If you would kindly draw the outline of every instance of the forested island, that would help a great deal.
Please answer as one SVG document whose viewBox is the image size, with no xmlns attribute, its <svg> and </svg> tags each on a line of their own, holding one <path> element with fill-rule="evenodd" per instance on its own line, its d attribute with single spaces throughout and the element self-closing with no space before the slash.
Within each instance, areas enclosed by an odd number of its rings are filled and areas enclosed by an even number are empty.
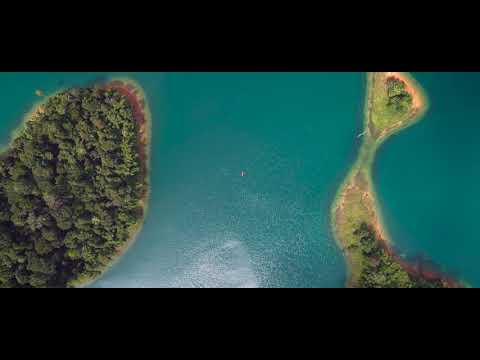
<svg viewBox="0 0 480 360">
<path fill-rule="evenodd" d="M 143 92 L 139 85 L 129 80 L 116 80 L 106 83 L 60 91 L 47 98 L 27 115 L 21 127 L 14 135 L 10 146 L 0 154 L 0 287 L 77 287 L 87 284 L 102 274 L 125 250 L 135 237 L 143 222 L 149 192 L 148 175 L 148 156 L 150 116 Z"/>
<path fill-rule="evenodd" d="M 333 205 L 331 215 L 333 232 L 345 254 L 349 269 L 349 277 L 347 286 L 365 288 L 440 288 L 462 286 L 459 283 L 442 273 L 425 267 L 420 264 L 411 264 L 396 255 L 382 221 L 372 181 L 372 167 L 377 149 L 388 137 L 418 121 L 428 107 L 427 99 L 419 85 L 408 74 L 395 72 L 384 72 L 380 73 L 368 73 L 367 78 L 367 91 L 365 109 L 364 132 L 359 135 L 362 139 L 362 144 L 356 161 L 339 190 Z"/>
</svg>

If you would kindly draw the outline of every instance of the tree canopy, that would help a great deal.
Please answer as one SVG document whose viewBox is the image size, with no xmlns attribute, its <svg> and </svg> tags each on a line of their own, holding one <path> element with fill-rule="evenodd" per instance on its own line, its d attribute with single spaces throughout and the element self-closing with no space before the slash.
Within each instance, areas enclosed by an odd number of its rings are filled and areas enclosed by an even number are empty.
<svg viewBox="0 0 480 360">
<path fill-rule="evenodd" d="M 143 202 L 147 189 L 146 178 L 142 170 L 138 140 L 139 128 L 127 99 L 116 90 L 106 90 L 99 86 L 67 90 L 50 97 L 28 121 L 8 149 L 0 155 L 0 287 L 71 287 L 97 277 L 119 253 L 143 218 Z"/>
<path fill-rule="evenodd" d="M 408 113 L 411 109 L 413 100 L 411 94 L 406 91 L 406 86 L 405 82 L 401 80 L 394 77 L 389 77 L 386 81 L 388 99 L 387 102 L 387 108 L 393 113 L 401 115 Z"/>
<path fill-rule="evenodd" d="M 428 280 L 419 275 L 417 276 L 411 274 L 404 270 L 401 265 L 392 258 L 380 244 L 372 227 L 366 223 L 362 223 L 358 229 L 353 234 L 359 238 L 359 245 L 361 249 L 363 261 L 363 265 L 359 283 L 359 287 L 366 288 L 441 288 L 446 287 L 441 280 Z"/>
</svg>

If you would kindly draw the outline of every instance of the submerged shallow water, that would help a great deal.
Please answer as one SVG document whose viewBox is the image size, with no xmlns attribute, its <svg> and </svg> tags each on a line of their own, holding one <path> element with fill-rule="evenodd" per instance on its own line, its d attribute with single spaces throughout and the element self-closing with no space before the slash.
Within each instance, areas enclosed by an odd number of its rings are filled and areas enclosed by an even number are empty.
<svg viewBox="0 0 480 360">
<path fill-rule="evenodd" d="M 356 137 L 362 125 L 364 90 L 364 74 L 350 73 L 137 73 L 119 75 L 132 77 L 141 84 L 147 95 L 153 117 L 151 155 L 151 196 L 145 224 L 136 242 L 120 261 L 91 287 L 342 287 L 346 281 L 345 262 L 330 233 L 329 209 L 336 190 L 354 159 L 358 143 Z M 22 116 L 38 98 L 33 94 L 37 88 L 49 93 L 61 87 L 82 85 L 118 74 L 76 73 L 0 73 L 1 112 L 0 142 L 6 145 L 10 133 L 19 123 Z"/>
</svg>

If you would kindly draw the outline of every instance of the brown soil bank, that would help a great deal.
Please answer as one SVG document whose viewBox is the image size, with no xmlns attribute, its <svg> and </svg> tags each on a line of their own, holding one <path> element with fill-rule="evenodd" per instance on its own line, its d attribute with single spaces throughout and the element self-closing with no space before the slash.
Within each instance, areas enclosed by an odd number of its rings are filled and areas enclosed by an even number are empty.
<svg viewBox="0 0 480 360">
<path fill-rule="evenodd" d="M 362 142 L 357 159 L 339 190 L 331 210 L 331 217 L 333 232 L 346 257 L 349 271 L 348 287 L 360 287 L 364 284 L 376 287 L 384 287 L 391 286 L 392 282 L 375 283 L 376 274 L 388 278 L 390 273 L 395 272 L 403 279 L 408 275 L 411 280 L 408 284 L 398 282 L 407 287 L 417 287 L 421 282 L 415 281 L 415 279 L 442 284 L 435 287 L 464 287 L 461 283 L 424 261 L 409 262 L 396 254 L 383 222 L 371 174 L 376 152 L 386 139 L 419 120 L 428 108 L 428 100 L 419 84 L 408 73 L 392 72 L 368 73 L 364 120 L 364 131 L 362 135 Z M 374 241 L 393 265 L 378 266 L 380 260 L 369 255 L 368 247 L 357 234 L 363 224 L 372 229 Z M 392 107 L 399 98 L 409 105 L 400 108 Z"/>
<path fill-rule="evenodd" d="M 146 107 L 146 103 L 144 97 L 139 88 L 130 82 L 122 80 L 113 80 L 105 85 L 105 90 L 113 90 L 118 92 L 126 98 L 133 112 L 133 115 L 139 127 L 138 138 L 138 149 L 142 173 L 145 179 L 147 176 L 147 146 L 149 146 L 148 141 L 148 128 Z"/>
<path fill-rule="evenodd" d="M 149 192 L 149 187 L 148 178 L 149 174 L 148 164 L 149 158 L 148 149 L 150 145 L 150 127 L 151 116 L 146 102 L 144 93 L 142 92 L 141 87 L 131 80 L 127 79 L 114 79 L 105 84 L 104 90 L 113 90 L 124 96 L 128 102 L 132 110 L 134 118 L 138 125 L 138 151 L 142 180 L 145 184 L 144 191 L 140 200 L 143 210 L 143 218 L 142 222 L 138 224 L 132 232 L 131 237 L 127 244 L 118 250 L 119 258 L 129 248 L 134 241 L 143 224 L 143 221 L 146 215 Z"/>
<path fill-rule="evenodd" d="M 130 247 L 134 242 L 143 225 L 146 216 L 150 191 L 149 186 L 149 155 L 150 137 L 151 115 L 146 100 L 145 95 L 140 85 L 129 79 L 114 79 L 101 86 L 104 90 L 112 90 L 121 94 L 128 102 L 132 111 L 135 120 L 138 125 L 138 135 L 137 139 L 138 145 L 138 153 L 140 165 L 140 169 L 142 180 L 145 184 L 143 192 L 139 201 L 143 211 L 142 220 L 137 223 L 131 230 L 129 240 L 117 250 L 116 258 L 107 268 L 103 270 L 100 276 L 87 282 L 77 285 L 80 287 L 85 287 L 102 277 L 122 256 Z"/>
<path fill-rule="evenodd" d="M 380 240 L 380 244 L 389 255 L 408 273 L 413 277 L 423 279 L 427 281 L 439 281 L 443 283 L 444 287 L 449 288 L 464 288 L 465 286 L 447 273 L 441 271 L 436 267 L 427 261 L 428 260 L 419 259 L 415 261 L 408 261 L 398 255 L 389 244 L 383 240 Z"/>
</svg>

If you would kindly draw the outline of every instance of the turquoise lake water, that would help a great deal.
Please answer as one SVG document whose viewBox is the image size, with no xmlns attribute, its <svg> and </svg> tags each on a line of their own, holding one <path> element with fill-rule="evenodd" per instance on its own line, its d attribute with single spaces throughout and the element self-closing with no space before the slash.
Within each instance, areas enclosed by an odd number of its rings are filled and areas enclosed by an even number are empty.
<svg viewBox="0 0 480 360">
<path fill-rule="evenodd" d="M 345 262 L 339 249 L 331 237 L 329 225 L 329 209 L 335 193 L 354 159 L 359 144 L 356 138 L 362 125 L 365 75 L 357 73 L 134 73 L 128 75 L 138 81 L 145 89 L 153 116 L 151 174 L 151 195 L 148 214 L 143 228 L 136 242 L 121 260 L 91 287 L 343 287 L 346 278 Z M 6 145 L 10 133 L 19 123 L 22 116 L 38 98 L 33 94 L 36 89 L 52 92 L 61 87 L 82 85 L 117 74 L 71 73 L 0 73 L 0 105 L 1 113 L 0 142 Z"/>
<path fill-rule="evenodd" d="M 427 92 L 431 105 L 429 111 L 419 123 L 388 140 L 379 151 L 374 174 L 374 178 L 387 227 L 396 245 L 406 257 L 422 256 L 438 265 L 445 271 L 476 287 L 480 287 L 480 242 L 478 220 L 480 209 L 480 146 L 480 92 L 477 85 L 480 80 L 480 73 L 412 73 Z"/>
<path fill-rule="evenodd" d="M 257 287 L 342 287 L 345 281 L 345 262 L 330 235 L 328 211 L 335 192 L 355 157 L 358 146 L 356 138 L 361 126 L 364 91 L 364 74 L 347 73 L 136 73 L 127 75 L 139 81 L 146 91 L 153 116 L 151 178 L 152 190 L 148 216 L 137 241 L 123 258 L 91 287 Z M 374 170 L 374 179 L 386 225 L 400 252 L 407 257 L 423 256 L 437 264 L 444 270 L 476 286 L 480 286 L 480 244 L 478 240 L 476 215 L 479 211 L 480 189 L 476 185 L 480 179 L 479 146 L 480 94 L 477 89 L 480 73 L 413 73 L 430 98 L 431 108 L 421 122 L 388 140 L 379 151 Z M 0 144 L 5 145 L 24 114 L 38 98 L 33 94 L 37 88 L 51 93 L 61 87 L 85 85 L 117 74 L 79 73 L 0 73 Z"/>
</svg>

